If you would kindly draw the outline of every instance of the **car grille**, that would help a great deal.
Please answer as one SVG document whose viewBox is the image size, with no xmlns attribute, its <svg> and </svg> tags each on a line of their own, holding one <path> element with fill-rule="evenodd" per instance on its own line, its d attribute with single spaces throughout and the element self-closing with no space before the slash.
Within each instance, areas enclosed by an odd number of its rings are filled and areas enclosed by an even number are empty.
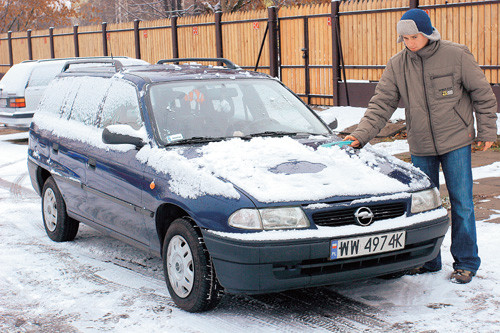
<svg viewBox="0 0 500 333">
<path fill-rule="evenodd" d="M 323 212 L 318 212 L 311 215 L 315 224 L 319 226 L 340 226 L 353 224 L 357 224 L 354 214 L 359 207 L 335 210 Z M 404 202 L 396 203 L 363 206 L 370 208 L 374 215 L 373 221 L 394 218 L 401 216 L 405 213 L 406 205 Z"/>
</svg>

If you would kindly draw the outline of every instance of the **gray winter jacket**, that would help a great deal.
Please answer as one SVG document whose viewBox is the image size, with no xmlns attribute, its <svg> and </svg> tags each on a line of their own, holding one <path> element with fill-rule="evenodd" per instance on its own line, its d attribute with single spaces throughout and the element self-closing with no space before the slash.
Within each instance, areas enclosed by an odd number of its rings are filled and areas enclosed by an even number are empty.
<svg viewBox="0 0 500 333">
<path fill-rule="evenodd" d="M 476 113 L 479 141 L 496 141 L 497 137 L 496 119 L 497 105 L 492 89 L 471 53 L 466 46 L 446 41 L 435 41 L 415 53 L 406 48 L 390 59 L 384 72 L 369 103 L 367 111 L 352 135 L 364 145 L 376 136 L 390 118 L 401 99 L 405 106 L 408 140 L 411 154 L 419 156 L 441 155 L 451 151 L 471 144 L 475 138 L 473 109 Z"/>
</svg>

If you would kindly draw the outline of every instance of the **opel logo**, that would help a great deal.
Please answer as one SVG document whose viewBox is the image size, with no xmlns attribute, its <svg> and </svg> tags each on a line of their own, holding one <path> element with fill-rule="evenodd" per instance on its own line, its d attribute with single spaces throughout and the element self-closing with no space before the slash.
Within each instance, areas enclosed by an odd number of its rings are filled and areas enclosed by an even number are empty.
<svg viewBox="0 0 500 333">
<path fill-rule="evenodd" d="M 373 220 L 374 216 L 373 212 L 367 207 L 360 207 L 355 211 L 354 215 L 356 220 L 359 225 L 363 226 L 367 226 L 371 224 Z"/>
</svg>

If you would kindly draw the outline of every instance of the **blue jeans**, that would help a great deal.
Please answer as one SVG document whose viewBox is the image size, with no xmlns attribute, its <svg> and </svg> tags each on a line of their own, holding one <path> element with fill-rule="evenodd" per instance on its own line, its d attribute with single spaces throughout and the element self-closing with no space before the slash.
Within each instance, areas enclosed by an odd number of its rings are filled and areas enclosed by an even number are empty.
<svg viewBox="0 0 500 333">
<path fill-rule="evenodd" d="M 473 184 L 471 164 L 471 146 L 467 146 L 447 153 L 442 155 L 434 156 L 411 156 L 413 165 L 421 170 L 430 177 L 435 186 L 439 188 L 439 166 L 441 164 L 450 198 L 451 208 L 451 253 L 454 259 L 453 268 L 469 270 L 475 274 L 479 267 L 481 262 L 478 253 L 475 219 L 472 188 Z M 424 267 L 430 270 L 437 270 L 441 269 L 441 252 L 435 259 L 426 263 Z"/>
</svg>

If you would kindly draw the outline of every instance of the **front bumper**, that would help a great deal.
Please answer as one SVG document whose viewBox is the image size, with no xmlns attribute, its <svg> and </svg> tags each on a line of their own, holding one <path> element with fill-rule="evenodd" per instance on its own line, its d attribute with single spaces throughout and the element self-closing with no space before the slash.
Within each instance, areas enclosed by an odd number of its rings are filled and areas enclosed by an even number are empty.
<svg viewBox="0 0 500 333">
<path fill-rule="evenodd" d="M 226 291 L 233 293 L 242 293 L 251 294 L 275 292 L 292 289 L 324 285 L 369 278 L 396 272 L 421 265 L 437 256 L 441 244 L 449 226 L 449 220 L 447 215 L 433 220 L 424 222 L 405 228 L 399 228 L 406 230 L 405 248 L 397 251 L 332 261 L 328 259 L 330 251 L 330 238 L 299 239 L 264 241 L 251 241 L 226 238 L 206 230 L 202 231 L 205 243 L 212 258 L 219 281 Z"/>
<path fill-rule="evenodd" d="M 0 111 L 0 124 L 4 124 L 9 127 L 25 128 L 29 128 L 34 114 L 34 112 L 12 112 Z"/>
</svg>

